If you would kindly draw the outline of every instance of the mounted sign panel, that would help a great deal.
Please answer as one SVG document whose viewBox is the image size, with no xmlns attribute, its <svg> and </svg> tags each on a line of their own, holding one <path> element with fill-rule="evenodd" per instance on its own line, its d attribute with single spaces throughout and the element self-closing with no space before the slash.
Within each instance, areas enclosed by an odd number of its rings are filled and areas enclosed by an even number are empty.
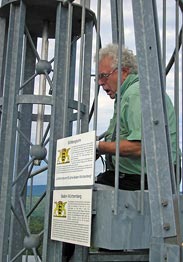
<svg viewBox="0 0 183 262">
<path fill-rule="evenodd" d="M 70 137 L 64 138 L 57 141 L 56 163 L 55 176 L 55 187 L 63 186 L 86 186 L 94 184 L 94 174 L 95 152 L 95 141 L 96 137 L 95 134 L 95 130 L 90 132 L 84 133 Z"/>
<path fill-rule="evenodd" d="M 90 246 L 91 234 L 91 224 L 92 202 L 92 189 L 75 189 L 71 190 L 69 189 L 63 190 L 54 190 L 53 197 L 52 222 L 51 235 L 51 239 L 54 240 L 66 242 L 84 246 Z"/>
<path fill-rule="evenodd" d="M 94 130 L 90 132 L 84 133 L 77 135 L 57 140 L 55 175 L 55 187 L 63 187 L 53 191 L 52 223 L 51 232 L 51 239 L 54 240 L 76 244 L 89 247 L 91 239 L 91 228 L 92 206 L 92 187 L 94 183 L 94 173 L 96 145 L 96 135 Z"/>
</svg>

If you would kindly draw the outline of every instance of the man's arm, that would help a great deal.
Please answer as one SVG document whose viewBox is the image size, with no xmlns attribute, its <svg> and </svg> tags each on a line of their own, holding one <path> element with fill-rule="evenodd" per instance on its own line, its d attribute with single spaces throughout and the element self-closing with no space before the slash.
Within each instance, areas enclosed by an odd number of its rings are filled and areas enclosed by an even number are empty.
<svg viewBox="0 0 183 262">
<path fill-rule="evenodd" d="M 119 152 L 120 156 L 127 157 L 140 157 L 141 155 L 141 142 L 139 141 L 135 141 L 121 140 L 120 143 Z M 110 142 L 100 141 L 98 145 L 98 150 L 100 154 L 110 154 L 115 155 L 116 151 L 116 142 Z"/>
</svg>

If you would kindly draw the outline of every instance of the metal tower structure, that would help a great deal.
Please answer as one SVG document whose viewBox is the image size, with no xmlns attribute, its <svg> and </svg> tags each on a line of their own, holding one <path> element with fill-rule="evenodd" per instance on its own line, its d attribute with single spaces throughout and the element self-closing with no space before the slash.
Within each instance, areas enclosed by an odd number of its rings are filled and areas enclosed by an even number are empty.
<svg viewBox="0 0 183 262">
<path fill-rule="evenodd" d="M 101 0 L 95 1 L 96 7 L 96 13 L 91 8 L 92 0 L 73 1 L 69 0 L 2 0 L 0 8 L 0 84 L 0 208 L 0 261 L 4 262 L 23 261 L 64 262 L 63 251 L 63 243 L 50 238 L 56 152 L 56 143 L 58 139 L 83 133 L 91 130 L 89 125 L 93 110 L 93 129 L 97 130 L 98 96 L 98 87 L 97 82 L 92 86 L 91 82 L 93 53 L 97 53 L 102 43 L 101 34 L 102 4 Z M 183 204 L 182 196 L 176 186 L 170 153 L 169 136 L 164 101 L 164 89 L 167 75 L 174 62 L 175 74 L 175 104 L 177 119 L 177 159 L 180 138 L 179 133 L 179 122 L 180 114 L 179 101 L 179 56 L 182 39 L 182 32 L 178 15 L 182 13 L 183 5 L 182 1 L 173 1 L 176 10 L 175 49 L 169 63 L 166 68 L 166 43 L 160 44 L 156 0 L 131 0 L 132 4 L 136 50 L 138 59 L 141 99 L 148 102 L 142 104 L 143 141 L 148 175 L 149 190 L 129 191 L 124 191 L 117 188 L 106 188 L 98 189 L 94 184 L 92 206 L 93 210 L 91 239 L 92 249 L 77 245 L 71 261 L 75 262 L 96 261 L 173 261 L 178 262 L 182 261 L 182 233 L 183 225 L 182 220 Z M 112 41 L 121 45 L 125 42 L 125 33 L 123 19 L 123 1 L 110 0 Z M 40 176 L 46 180 L 46 190 L 36 203 L 32 203 L 31 193 L 27 202 L 28 185 L 32 188 L 34 184 L 34 178 Z M 31 226 L 31 219 L 35 211 L 44 201 L 44 225 L 40 232 L 35 233 Z M 162 1 L 163 9 L 163 39 L 166 39 L 166 1 Z M 94 103 L 92 108 L 90 100 L 92 91 L 94 95 Z M 98 248 L 107 248 L 112 252 L 100 252 Z M 178 167 L 176 177 L 180 176 Z M 94 71 L 98 71 L 97 63 Z"/>
</svg>

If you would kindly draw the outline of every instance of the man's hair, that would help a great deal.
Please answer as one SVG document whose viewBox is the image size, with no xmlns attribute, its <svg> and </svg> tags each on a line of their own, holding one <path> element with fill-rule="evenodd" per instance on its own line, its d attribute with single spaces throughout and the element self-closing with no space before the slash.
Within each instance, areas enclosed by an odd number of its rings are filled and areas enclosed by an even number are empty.
<svg viewBox="0 0 183 262">
<path fill-rule="evenodd" d="M 132 50 L 127 49 L 129 48 L 122 47 L 122 67 L 126 67 L 130 69 L 130 73 L 132 74 L 136 74 L 138 73 L 136 57 L 133 53 Z M 109 44 L 105 47 L 100 49 L 99 52 L 99 63 L 104 57 L 108 56 L 112 58 L 112 64 L 111 66 L 114 70 L 114 68 L 118 67 L 118 45 L 116 44 Z"/>
</svg>

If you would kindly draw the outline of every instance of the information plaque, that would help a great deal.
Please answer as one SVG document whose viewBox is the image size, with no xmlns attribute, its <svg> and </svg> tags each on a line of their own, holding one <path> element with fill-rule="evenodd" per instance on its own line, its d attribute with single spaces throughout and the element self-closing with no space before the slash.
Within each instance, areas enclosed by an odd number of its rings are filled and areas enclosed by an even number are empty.
<svg viewBox="0 0 183 262">
<path fill-rule="evenodd" d="M 80 245 L 85 246 L 90 246 L 91 231 L 91 213 L 92 193 L 92 189 L 81 189 L 79 190 L 75 189 L 73 190 L 54 190 L 53 199 L 52 222 L 51 239 L 66 242 Z"/>
<path fill-rule="evenodd" d="M 57 140 L 56 164 L 55 179 L 55 187 L 62 186 L 90 185 L 93 185 L 94 181 L 94 174 L 95 152 L 95 131 L 89 132 L 61 139 Z"/>
<path fill-rule="evenodd" d="M 96 150 L 95 146 L 96 142 L 95 130 L 90 132 L 84 133 L 70 137 L 64 138 L 57 141 L 55 173 L 55 189 L 53 193 L 52 224 L 51 229 L 51 239 L 64 242 L 76 244 L 89 247 L 90 246 L 91 232 L 92 202 L 92 186 L 94 183 L 94 174 L 95 154 Z M 61 187 L 61 189 L 56 189 L 57 187 Z"/>
</svg>

